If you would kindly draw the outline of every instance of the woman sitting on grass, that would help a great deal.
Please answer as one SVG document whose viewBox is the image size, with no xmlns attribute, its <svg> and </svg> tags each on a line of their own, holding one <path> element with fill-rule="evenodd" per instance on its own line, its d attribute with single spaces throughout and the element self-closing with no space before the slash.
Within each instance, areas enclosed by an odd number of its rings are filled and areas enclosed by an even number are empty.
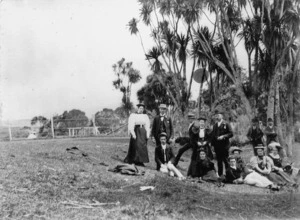
<svg viewBox="0 0 300 220">
<path fill-rule="evenodd" d="M 258 187 L 265 188 L 269 188 L 273 190 L 279 190 L 279 187 L 272 183 L 270 180 L 254 171 L 249 169 L 245 169 L 246 166 L 239 166 L 236 155 L 230 155 L 229 158 L 229 166 L 226 171 L 226 177 L 225 182 L 227 183 L 240 184 L 246 183 L 245 184 Z"/>
<path fill-rule="evenodd" d="M 281 148 L 281 146 L 280 145 L 270 146 L 269 144 L 270 152 L 268 156 L 272 159 L 273 163 L 273 172 L 280 176 L 290 185 L 296 186 L 296 182 L 293 180 L 292 176 L 283 171 L 285 170 L 284 169 L 282 165 L 282 159 L 278 153 L 278 152 Z"/>
<path fill-rule="evenodd" d="M 202 180 L 210 182 L 220 182 L 220 180 L 216 173 L 214 165 L 214 163 L 207 157 L 206 152 L 204 148 L 200 148 L 198 151 L 197 158 L 193 160 L 192 158 L 188 171 L 188 176 L 192 177 L 193 178 L 197 177 L 201 179 L 199 180 Z"/>
<path fill-rule="evenodd" d="M 155 160 L 157 164 L 157 170 L 161 171 L 159 172 L 167 173 L 171 176 L 177 176 L 179 180 L 182 180 L 186 178 L 180 173 L 180 171 L 173 165 L 174 159 L 175 161 L 175 156 L 171 147 L 172 146 L 167 145 L 167 135 L 166 133 L 162 133 L 159 135 L 160 141 L 160 145 L 155 148 Z"/>
<path fill-rule="evenodd" d="M 286 185 L 286 181 L 279 175 L 276 174 L 273 169 L 273 162 L 271 158 L 267 156 L 264 155 L 264 151 L 265 149 L 263 145 L 259 145 L 255 147 L 256 153 L 257 151 L 257 156 L 253 156 L 250 160 L 250 163 L 253 169 L 260 174 L 266 177 L 271 181 L 276 184 L 281 185 Z"/>
</svg>

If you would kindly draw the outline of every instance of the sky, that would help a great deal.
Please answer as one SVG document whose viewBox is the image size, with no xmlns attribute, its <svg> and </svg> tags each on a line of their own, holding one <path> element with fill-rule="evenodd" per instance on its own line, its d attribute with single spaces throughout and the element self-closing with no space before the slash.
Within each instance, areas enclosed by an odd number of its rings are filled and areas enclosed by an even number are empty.
<svg viewBox="0 0 300 220">
<path fill-rule="evenodd" d="M 37 115 L 48 117 L 57 114 L 61 114 L 66 110 L 79 109 L 86 112 L 88 117 L 105 108 L 115 108 L 121 105 L 122 94 L 111 85 L 115 77 L 111 66 L 123 57 L 128 61 L 132 61 L 134 68 L 140 70 L 143 79 L 132 87 L 132 102 L 137 103 L 136 93 L 145 83 L 146 76 L 151 73 L 148 62 L 146 60 L 138 37 L 130 34 L 127 25 L 130 19 L 139 16 L 139 3 L 135 0 L 18 0 L 2 0 L 0 7 L 0 100 L 1 110 L 0 119 L 4 121 L 20 119 L 29 119 Z M 149 36 L 149 29 L 143 25 L 139 27 L 146 49 L 155 46 Z M 197 94 L 198 85 L 194 85 L 192 94 Z"/>
</svg>

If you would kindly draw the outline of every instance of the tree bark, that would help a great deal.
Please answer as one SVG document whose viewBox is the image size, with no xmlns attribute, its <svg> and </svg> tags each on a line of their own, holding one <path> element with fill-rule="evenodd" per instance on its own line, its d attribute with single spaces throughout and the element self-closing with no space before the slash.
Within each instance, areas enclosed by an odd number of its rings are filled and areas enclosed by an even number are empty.
<svg viewBox="0 0 300 220">
<path fill-rule="evenodd" d="M 267 118 L 272 118 L 273 120 L 274 116 L 275 99 L 275 89 L 276 91 L 275 84 L 275 78 L 273 75 L 272 77 L 269 90 L 268 95 L 268 101 L 267 114 Z"/>
</svg>

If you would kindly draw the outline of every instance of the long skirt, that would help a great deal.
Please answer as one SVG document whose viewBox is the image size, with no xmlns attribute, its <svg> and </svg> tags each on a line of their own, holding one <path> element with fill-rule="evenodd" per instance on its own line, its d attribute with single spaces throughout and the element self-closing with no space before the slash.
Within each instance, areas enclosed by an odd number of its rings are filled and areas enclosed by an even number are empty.
<svg viewBox="0 0 300 220">
<path fill-rule="evenodd" d="M 273 184 L 273 182 L 272 182 L 267 178 L 254 171 L 250 173 L 245 177 L 244 182 L 246 184 L 258 187 L 260 187 L 264 188 L 269 186 Z"/>
<path fill-rule="evenodd" d="M 132 164 L 132 163 L 136 164 L 141 163 L 148 163 L 149 161 L 147 146 L 147 135 L 146 131 L 144 127 L 136 126 L 134 130 L 136 135 L 136 139 L 130 138 L 128 153 L 124 161 L 126 163 Z"/>
</svg>

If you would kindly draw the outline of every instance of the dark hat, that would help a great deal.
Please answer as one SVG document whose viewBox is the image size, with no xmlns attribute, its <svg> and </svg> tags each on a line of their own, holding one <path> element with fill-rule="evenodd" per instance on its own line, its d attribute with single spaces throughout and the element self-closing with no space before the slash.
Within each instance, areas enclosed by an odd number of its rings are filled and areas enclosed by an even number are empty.
<svg viewBox="0 0 300 220">
<path fill-rule="evenodd" d="M 252 121 L 253 123 L 257 123 L 258 121 L 258 119 L 257 118 L 253 118 Z"/>
<path fill-rule="evenodd" d="M 223 115 L 224 113 L 221 109 L 217 109 L 214 111 L 214 115 L 221 114 Z"/>
<path fill-rule="evenodd" d="M 272 118 L 268 118 L 267 121 L 269 122 L 273 122 L 273 119 Z"/>
<path fill-rule="evenodd" d="M 239 147 L 235 146 L 232 146 L 232 148 L 231 146 L 229 150 L 230 154 L 233 154 L 234 151 L 237 151 L 242 152 L 242 151 Z"/>
<path fill-rule="evenodd" d="M 167 134 L 164 132 L 163 132 L 159 134 L 159 138 L 163 137 L 167 137 Z"/>
<path fill-rule="evenodd" d="M 256 147 L 255 145 L 255 150 L 259 149 L 263 149 L 264 150 L 265 149 L 264 145 L 260 144 L 259 143 Z"/>
<path fill-rule="evenodd" d="M 162 103 L 159 105 L 159 108 L 162 108 L 167 109 L 167 105 Z"/>
<path fill-rule="evenodd" d="M 190 112 L 188 114 L 188 118 L 193 119 L 195 119 L 196 118 L 194 113 Z"/>
<path fill-rule="evenodd" d="M 204 115 L 200 115 L 198 118 L 198 120 L 202 120 L 206 121 L 207 120 L 205 116 Z"/>
<path fill-rule="evenodd" d="M 137 104 L 137 107 L 142 106 L 145 108 L 145 106 L 144 102 L 141 102 Z"/>
</svg>

